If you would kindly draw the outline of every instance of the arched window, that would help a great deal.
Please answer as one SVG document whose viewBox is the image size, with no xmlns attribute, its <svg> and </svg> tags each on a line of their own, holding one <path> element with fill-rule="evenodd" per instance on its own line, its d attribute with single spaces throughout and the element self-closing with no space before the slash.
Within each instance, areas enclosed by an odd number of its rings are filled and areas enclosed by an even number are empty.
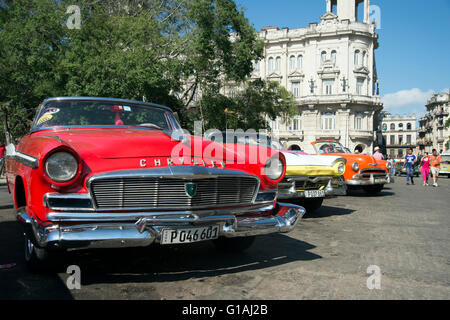
<svg viewBox="0 0 450 320">
<path fill-rule="evenodd" d="M 303 56 L 301 55 L 299 55 L 297 59 L 297 67 L 300 71 L 302 69 L 303 61 Z"/>
<path fill-rule="evenodd" d="M 331 53 L 331 60 L 333 64 L 336 64 L 336 54 L 337 54 L 335 50 L 334 49 Z"/>
<path fill-rule="evenodd" d="M 356 50 L 354 54 L 354 64 L 355 66 L 359 66 L 360 64 L 360 51 L 358 50 Z"/>
<path fill-rule="evenodd" d="M 412 127 L 411 123 L 407 123 L 407 130 L 411 130 L 412 128 Z"/>
<path fill-rule="evenodd" d="M 327 55 L 326 51 L 322 51 L 321 56 L 321 62 L 322 64 L 326 61 Z"/>
<path fill-rule="evenodd" d="M 382 127 L 385 132 L 387 129 L 387 124 L 385 123 L 383 123 Z"/>
<path fill-rule="evenodd" d="M 403 126 L 404 128 L 403 123 L 400 123 L 398 124 L 399 130 L 403 130 Z"/>
<path fill-rule="evenodd" d="M 274 71 L 274 61 L 273 57 L 270 57 L 268 60 L 268 72 L 271 73 Z"/>
<path fill-rule="evenodd" d="M 391 123 L 390 128 L 390 130 L 395 130 L 395 124 L 393 123 Z"/>
<path fill-rule="evenodd" d="M 289 65 L 290 72 L 291 71 L 295 70 L 295 56 L 290 56 Z"/>
<path fill-rule="evenodd" d="M 276 71 L 279 71 L 277 72 L 281 71 L 281 57 L 277 57 L 276 60 L 275 67 Z"/>
</svg>

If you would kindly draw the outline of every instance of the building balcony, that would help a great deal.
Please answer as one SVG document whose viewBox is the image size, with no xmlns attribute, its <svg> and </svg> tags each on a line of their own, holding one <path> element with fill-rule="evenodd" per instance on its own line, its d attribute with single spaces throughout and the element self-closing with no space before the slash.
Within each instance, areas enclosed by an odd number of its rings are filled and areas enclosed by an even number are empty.
<svg viewBox="0 0 450 320">
<path fill-rule="evenodd" d="M 296 102 L 301 105 L 334 104 L 355 104 L 372 105 L 381 106 L 382 104 L 381 100 L 379 96 L 370 96 L 347 94 L 343 94 L 321 95 L 316 95 L 304 96 L 296 98 Z"/>
<path fill-rule="evenodd" d="M 420 133 L 424 133 L 428 130 L 424 127 L 422 127 L 418 129 L 418 132 Z"/>
<path fill-rule="evenodd" d="M 315 137 L 317 139 L 335 139 L 337 140 L 341 138 L 341 131 L 339 130 L 320 130 L 316 132 Z"/>
<path fill-rule="evenodd" d="M 349 133 L 350 138 L 353 139 L 367 139 L 372 140 L 374 137 L 374 133 L 373 131 L 365 130 L 350 130 Z"/>
<path fill-rule="evenodd" d="M 304 138 L 304 131 L 302 130 L 287 130 L 283 129 L 285 130 L 281 130 L 275 131 L 275 132 L 279 138 L 288 139 L 298 139 L 303 140 Z"/>
<path fill-rule="evenodd" d="M 426 122 L 428 120 L 427 117 L 421 117 L 423 118 L 419 118 L 418 121 L 421 122 Z"/>
</svg>

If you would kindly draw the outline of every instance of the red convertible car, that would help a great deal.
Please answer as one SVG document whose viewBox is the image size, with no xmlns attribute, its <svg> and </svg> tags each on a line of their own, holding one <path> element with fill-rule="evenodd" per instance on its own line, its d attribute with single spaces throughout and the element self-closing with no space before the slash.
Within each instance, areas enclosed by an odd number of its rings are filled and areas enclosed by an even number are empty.
<svg viewBox="0 0 450 320">
<path fill-rule="evenodd" d="M 283 179 L 286 170 L 284 156 L 275 150 L 249 145 L 245 155 L 232 153 L 220 144 L 189 135 L 182 131 L 170 108 L 152 103 L 108 98 L 77 97 L 47 98 L 39 107 L 31 130 L 17 145 L 9 144 L 6 152 L 7 184 L 9 192 L 14 195 L 15 212 L 18 220 L 25 228 L 25 259 L 30 269 L 39 270 L 50 265 L 52 256 L 69 248 L 114 248 L 147 246 L 153 243 L 176 244 L 212 240 L 220 250 L 244 250 L 252 244 L 255 235 L 291 231 L 306 211 L 300 206 L 276 203 L 277 183 Z M 250 161 L 246 155 L 259 154 L 257 161 Z"/>
</svg>

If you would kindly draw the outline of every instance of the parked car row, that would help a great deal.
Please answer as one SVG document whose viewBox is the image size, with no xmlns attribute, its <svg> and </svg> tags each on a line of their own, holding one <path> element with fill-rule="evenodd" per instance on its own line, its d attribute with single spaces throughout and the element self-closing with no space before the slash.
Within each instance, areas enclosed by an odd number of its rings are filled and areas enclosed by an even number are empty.
<svg viewBox="0 0 450 320">
<path fill-rule="evenodd" d="M 67 249 L 112 248 L 147 246 L 156 243 L 163 245 L 188 243 L 211 240 L 219 250 L 232 251 L 244 250 L 252 244 L 256 235 L 292 231 L 306 212 L 319 208 L 324 198 L 345 194 L 348 187 L 359 187 L 370 193 L 380 192 L 384 184 L 393 182 L 387 164 L 370 156 L 349 154 L 339 143 L 331 141 L 317 141 L 314 145 L 318 154 L 311 155 L 283 150 L 280 144 L 266 136 L 253 140 L 237 136 L 232 140 L 213 141 L 213 137 L 202 138 L 186 134 L 181 128 L 170 108 L 152 103 L 120 99 L 83 97 L 48 98 L 39 106 L 31 131 L 16 144 L 11 143 L 6 146 L 6 175 L 8 190 L 13 194 L 15 214 L 24 231 L 24 252 L 26 261 L 31 270 L 41 270 L 51 265 L 55 258 Z"/>
</svg>

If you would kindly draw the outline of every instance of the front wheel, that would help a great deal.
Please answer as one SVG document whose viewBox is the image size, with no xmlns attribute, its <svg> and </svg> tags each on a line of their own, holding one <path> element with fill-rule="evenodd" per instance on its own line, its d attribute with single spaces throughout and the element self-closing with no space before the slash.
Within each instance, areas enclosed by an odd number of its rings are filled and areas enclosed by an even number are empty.
<svg viewBox="0 0 450 320">
<path fill-rule="evenodd" d="M 32 273 L 37 273 L 56 270 L 59 266 L 60 259 L 58 259 L 63 251 L 49 250 L 45 248 L 40 248 L 36 246 L 30 238 L 26 232 L 24 235 L 24 249 L 25 261 L 28 268 Z"/>
<path fill-rule="evenodd" d="M 364 186 L 363 189 L 365 192 L 371 195 L 375 195 L 381 192 L 381 191 L 384 187 L 384 185 L 372 185 L 368 186 Z"/>
<path fill-rule="evenodd" d="M 213 240 L 213 242 L 217 250 L 225 252 L 242 252 L 248 249 L 253 243 L 255 239 L 255 236 L 250 236 L 246 237 L 242 237 L 230 238 L 222 237 L 215 240 Z"/>
<path fill-rule="evenodd" d="M 48 266 L 49 261 L 50 257 L 48 250 L 41 248 L 36 247 L 30 238 L 25 232 L 24 237 L 24 254 L 26 264 L 29 270 L 33 272 L 39 272 L 45 270 Z"/>
<path fill-rule="evenodd" d="M 317 198 L 313 199 L 305 199 L 303 202 L 303 206 L 305 209 L 307 213 L 312 213 L 320 209 L 323 203 L 323 198 Z"/>
</svg>

